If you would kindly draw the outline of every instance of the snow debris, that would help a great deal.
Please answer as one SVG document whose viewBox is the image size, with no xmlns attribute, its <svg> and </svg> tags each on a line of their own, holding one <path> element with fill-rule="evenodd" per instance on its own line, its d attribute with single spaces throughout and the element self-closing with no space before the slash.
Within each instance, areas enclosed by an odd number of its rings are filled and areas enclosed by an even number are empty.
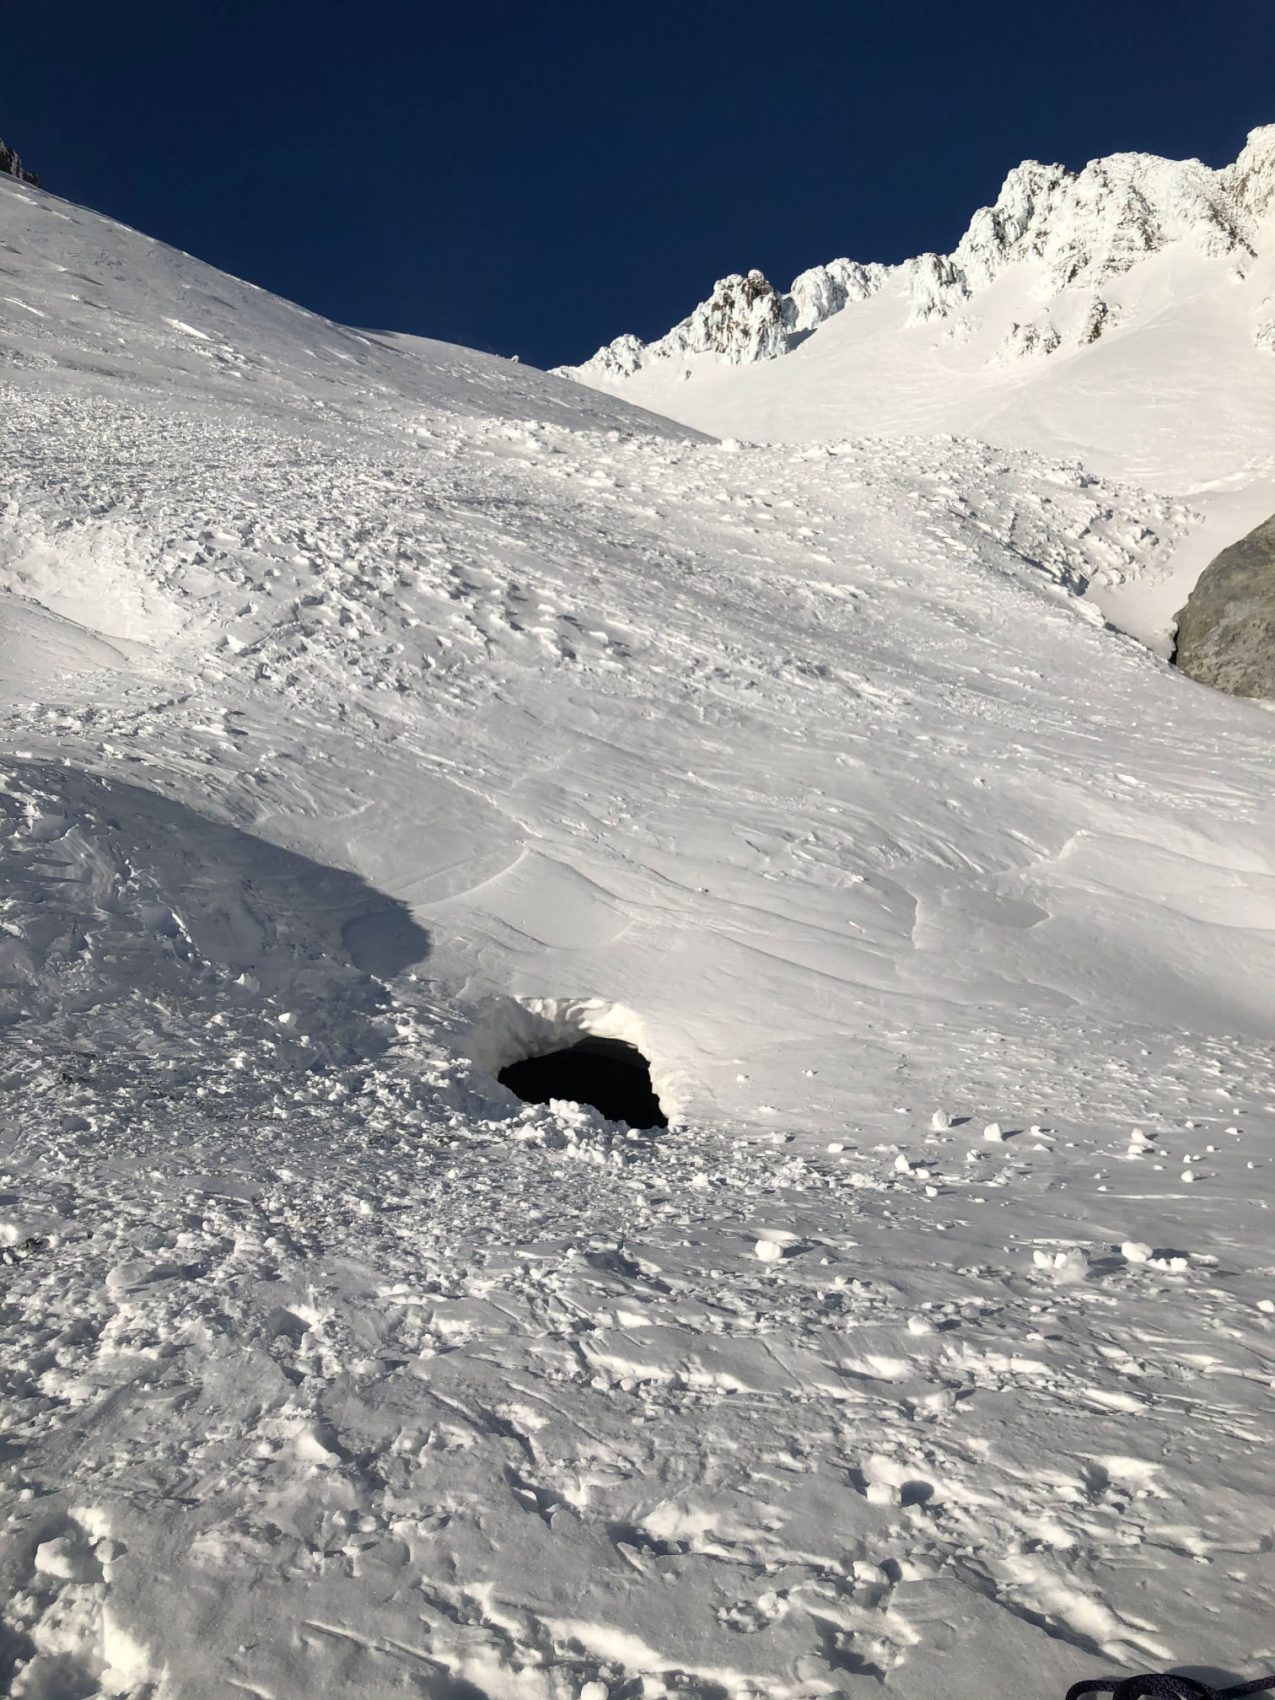
<svg viewBox="0 0 1275 1700">
<path fill-rule="evenodd" d="M 1036 1266 L 1050 1273 L 1055 1281 L 1061 1285 L 1073 1284 L 1086 1278 L 1089 1271 L 1089 1260 L 1082 1248 L 1074 1247 L 1052 1253 L 1042 1249 L 1036 1249 L 1033 1253 L 1033 1261 Z"/>
</svg>

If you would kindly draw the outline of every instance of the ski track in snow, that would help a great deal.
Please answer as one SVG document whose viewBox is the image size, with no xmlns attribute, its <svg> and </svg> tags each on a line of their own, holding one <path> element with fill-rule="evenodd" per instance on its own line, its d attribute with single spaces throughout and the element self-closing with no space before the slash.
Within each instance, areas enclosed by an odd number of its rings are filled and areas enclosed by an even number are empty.
<svg viewBox="0 0 1275 1700">
<path fill-rule="evenodd" d="M 1093 478 L 1076 463 L 942 437 L 758 448 L 702 441 L 502 362 L 339 330 L 46 196 L 12 196 L 14 291 L 49 315 L 5 317 L 0 553 L 4 603 L 0 1051 L 0 1676 L 16 1697 L 421 1694 L 437 1700 L 660 1696 L 1053 1693 L 1100 1669 L 1272 1659 L 1273 1525 L 1264 1473 L 1275 1345 L 1267 1196 L 1275 1095 L 1268 1040 L 1275 967 L 1269 716 L 1181 680 L 1077 598 L 1094 579 L 1152 577 L 1193 522 L 1187 505 Z M 471 1061 L 472 1031 L 513 999 L 590 996 L 639 1012 L 674 1125 L 640 1137 L 574 1106 L 522 1107 Z M 53 268 L 76 268 L 75 305 L 61 304 Z"/>
</svg>

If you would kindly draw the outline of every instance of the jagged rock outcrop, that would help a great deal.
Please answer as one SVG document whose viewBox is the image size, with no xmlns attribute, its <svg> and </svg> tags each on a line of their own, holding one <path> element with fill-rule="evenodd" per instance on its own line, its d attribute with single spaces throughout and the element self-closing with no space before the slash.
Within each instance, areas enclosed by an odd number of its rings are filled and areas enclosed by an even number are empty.
<svg viewBox="0 0 1275 1700">
<path fill-rule="evenodd" d="M 734 275 L 719 282 L 709 300 L 698 307 L 688 321 L 688 346 L 695 352 L 714 352 L 730 363 L 742 363 L 769 358 L 780 352 L 785 334 L 783 307 L 780 295 L 759 270 L 752 270 L 745 276 Z"/>
<path fill-rule="evenodd" d="M 1046 315 L 1037 320 L 1026 322 L 1012 321 L 1001 346 L 1000 355 L 1004 360 L 1013 360 L 1032 355 L 1047 355 L 1054 352 L 1061 344 L 1061 334 L 1050 318 Z"/>
<path fill-rule="evenodd" d="M 647 345 L 633 335 L 623 335 L 599 351 L 590 364 L 606 376 L 626 378 L 651 361 L 684 360 L 688 355 L 714 354 L 726 364 L 745 364 L 782 355 L 801 332 L 809 330 L 851 301 L 871 292 L 884 268 L 868 268 L 843 260 L 801 274 L 787 295 L 781 295 L 758 269 L 718 280 L 709 298 L 660 340 Z"/>
<path fill-rule="evenodd" d="M 1275 206 L 1275 125 L 1267 125 L 1250 132 L 1246 145 L 1234 164 L 1219 174 L 1225 181 L 1227 190 L 1233 201 L 1247 217 L 1256 220 L 1264 218 Z"/>
<path fill-rule="evenodd" d="M 39 187 L 40 178 L 25 168 L 16 152 L 0 139 L 0 174 L 10 175 L 18 180 Z"/>
<path fill-rule="evenodd" d="M 1194 160 L 1179 162 L 1128 152 L 1091 162 L 1080 172 L 1028 162 L 1009 172 L 995 206 L 977 211 L 950 260 L 969 293 L 989 285 L 1009 266 L 1028 259 L 1040 265 L 1042 289 L 1052 294 L 1077 285 L 1095 289 L 1162 248 L 1179 242 L 1208 257 L 1237 252 L 1252 257 L 1248 215 L 1230 187 L 1227 172 L 1216 172 Z"/>
<path fill-rule="evenodd" d="M 709 298 L 663 337 L 648 345 L 629 333 L 600 349 L 586 367 L 599 376 L 625 378 L 652 362 L 684 361 L 690 355 L 710 353 L 728 364 L 744 364 L 785 354 L 802 336 L 853 301 L 865 299 L 879 288 L 889 268 L 840 259 L 798 275 L 787 294 L 780 294 L 758 269 L 719 280 Z M 572 377 L 586 369 L 559 368 Z"/>
<path fill-rule="evenodd" d="M 1039 317 L 1029 321 L 1006 318 L 996 359 L 1047 355 L 1060 348 L 1085 346 L 1111 330 L 1118 316 L 1106 294 L 1108 285 L 1170 246 L 1204 259 L 1232 258 L 1241 271 L 1256 255 L 1275 209 L 1275 124 L 1253 131 L 1235 163 L 1216 171 L 1195 160 L 1173 161 L 1142 153 L 1123 153 L 1090 162 L 1080 171 L 1029 161 L 1009 171 L 995 204 L 978 210 L 951 255 L 929 253 L 891 267 L 838 260 L 802 273 L 783 295 L 758 272 L 725 278 L 689 317 L 650 345 L 629 334 L 616 340 L 579 367 L 558 370 L 586 381 L 625 378 L 646 367 L 672 361 L 690 372 L 693 356 L 710 354 L 731 365 L 782 357 L 827 319 L 891 286 L 899 286 L 905 305 L 905 324 L 915 328 L 975 311 L 978 296 L 1014 268 L 1028 268 L 1031 298 L 1042 306 Z M 1260 345 L 1268 334 L 1264 322 L 1254 333 Z"/>
<path fill-rule="evenodd" d="M 1185 672 L 1201 682 L 1239 696 L 1275 699 L 1275 519 L 1274 515 L 1237 542 L 1224 549 L 1204 571 L 1178 617 L 1175 663 Z"/>
<path fill-rule="evenodd" d="M 962 272 L 948 256 L 928 253 L 906 263 L 903 269 L 907 275 L 910 306 L 909 324 L 922 324 L 932 319 L 947 316 L 956 302 L 968 300 L 970 291 Z"/>
</svg>

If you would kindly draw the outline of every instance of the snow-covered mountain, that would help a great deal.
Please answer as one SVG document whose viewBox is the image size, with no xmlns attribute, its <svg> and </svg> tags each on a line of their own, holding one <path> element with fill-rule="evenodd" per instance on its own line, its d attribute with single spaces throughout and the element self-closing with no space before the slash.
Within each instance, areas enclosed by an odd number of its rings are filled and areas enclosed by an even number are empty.
<svg viewBox="0 0 1275 1700">
<path fill-rule="evenodd" d="M 801 347 L 810 333 L 844 310 L 888 290 L 901 303 L 906 327 L 946 320 L 945 336 L 954 342 L 991 329 L 997 355 L 1008 359 L 1090 345 L 1123 322 L 1122 304 L 1102 292 L 1151 257 L 1170 250 L 1183 259 L 1231 261 L 1228 276 L 1243 282 L 1249 264 L 1271 249 L 1270 213 L 1275 199 L 1275 125 L 1253 131 L 1237 162 L 1217 172 L 1194 160 L 1178 162 L 1135 152 L 1092 161 L 1080 172 L 1028 160 L 1010 171 L 994 205 L 979 209 L 951 255 L 928 253 L 893 267 L 839 259 L 801 273 L 782 294 L 758 270 L 720 280 L 709 298 L 667 334 L 648 345 L 631 335 L 620 336 L 570 373 L 587 382 L 617 381 L 648 368 L 675 366 L 679 376 L 695 374 L 694 356 L 708 355 L 733 366 L 774 359 Z M 985 293 L 1009 273 L 1036 310 L 1026 320 L 1009 317 L 1014 301 Z M 1251 328 L 1257 346 L 1275 348 L 1275 301 L 1266 299 Z"/>
<path fill-rule="evenodd" d="M 1213 554 L 1275 510 L 1275 125 L 1253 131 L 1237 161 L 1221 170 L 1137 153 L 1095 161 L 1079 172 L 1028 162 L 1010 172 L 995 204 L 976 212 L 955 251 L 886 267 L 839 260 L 803 273 L 783 295 L 758 273 L 726 278 L 689 318 L 649 346 L 626 335 L 565 374 L 715 434 L 765 442 L 813 442 L 867 434 L 958 433 L 1007 447 L 1078 456 L 1091 469 L 1187 502 L 1197 516 L 1162 578 L 1159 594 L 1132 606 L 1116 595 L 1103 608 L 1115 621 L 1168 654 L 1174 613 Z"/>
<path fill-rule="evenodd" d="M 716 440 L 583 386 L 442 344 L 349 331 L 8 177 L 0 188 L 0 1685 L 19 1700 L 415 1695 L 430 1700 L 818 1700 L 870 1686 L 888 1700 L 1062 1692 L 1074 1678 L 1174 1661 L 1201 1670 L 1267 1656 L 1274 1592 L 1265 1461 L 1275 1349 L 1268 1207 L 1275 1137 L 1275 849 L 1268 712 L 1196 686 L 1101 619 L 1095 585 L 1142 610 L 1199 520 L 1197 505 L 1057 453 L 926 433 L 923 408 L 896 438 L 756 446 Z M 645 1136 L 572 1103 L 524 1106 L 493 1077 L 502 1064 L 589 1035 L 639 1045 L 671 1127 Z M 874 285 L 794 352 L 725 375 L 786 373 L 894 286 Z"/>
</svg>

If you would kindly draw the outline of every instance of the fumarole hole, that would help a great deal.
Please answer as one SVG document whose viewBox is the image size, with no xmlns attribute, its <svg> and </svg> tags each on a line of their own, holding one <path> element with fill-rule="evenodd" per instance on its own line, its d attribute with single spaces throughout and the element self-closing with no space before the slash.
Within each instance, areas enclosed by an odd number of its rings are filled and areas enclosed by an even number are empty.
<svg viewBox="0 0 1275 1700">
<path fill-rule="evenodd" d="M 569 1047 L 511 1063 L 501 1070 L 497 1079 L 525 1102 L 541 1104 L 556 1098 L 591 1106 L 607 1118 L 639 1130 L 668 1127 L 668 1120 L 653 1089 L 648 1059 L 634 1046 L 619 1040 L 589 1036 Z"/>
</svg>

